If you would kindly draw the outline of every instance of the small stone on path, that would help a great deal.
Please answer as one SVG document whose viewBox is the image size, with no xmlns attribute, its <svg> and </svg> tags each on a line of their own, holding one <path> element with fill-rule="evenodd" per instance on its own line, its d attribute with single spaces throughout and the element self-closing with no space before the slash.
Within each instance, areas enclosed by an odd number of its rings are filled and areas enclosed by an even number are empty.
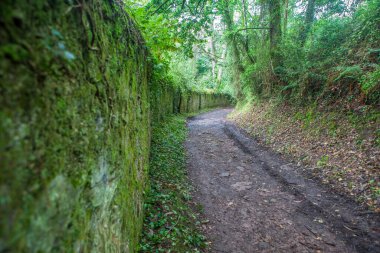
<svg viewBox="0 0 380 253">
<path fill-rule="evenodd" d="M 245 181 L 243 182 L 238 182 L 232 185 L 231 184 L 232 188 L 233 188 L 238 191 L 242 191 L 247 190 L 252 188 L 252 182 Z"/>
<path fill-rule="evenodd" d="M 220 176 L 223 177 L 228 177 L 231 175 L 227 172 L 223 172 L 225 173 L 221 173 Z"/>
<path fill-rule="evenodd" d="M 237 169 L 243 172 L 245 170 L 244 167 L 240 166 L 238 166 Z"/>
<path fill-rule="evenodd" d="M 259 249 L 263 250 L 266 249 L 267 249 L 271 246 L 266 242 L 260 242 L 258 245 Z"/>
</svg>

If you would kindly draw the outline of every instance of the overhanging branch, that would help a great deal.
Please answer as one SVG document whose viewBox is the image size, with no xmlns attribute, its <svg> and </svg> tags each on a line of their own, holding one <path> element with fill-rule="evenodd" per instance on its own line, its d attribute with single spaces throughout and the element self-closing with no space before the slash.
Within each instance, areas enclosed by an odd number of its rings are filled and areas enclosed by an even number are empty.
<svg viewBox="0 0 380 253">
<path fill-rule="evenodd" d="M 239 29 L 234 33 L 237 33 L 241 31 L 248 30 L 270 30 L 270 27 L 248 27 Z"/>
</svg>

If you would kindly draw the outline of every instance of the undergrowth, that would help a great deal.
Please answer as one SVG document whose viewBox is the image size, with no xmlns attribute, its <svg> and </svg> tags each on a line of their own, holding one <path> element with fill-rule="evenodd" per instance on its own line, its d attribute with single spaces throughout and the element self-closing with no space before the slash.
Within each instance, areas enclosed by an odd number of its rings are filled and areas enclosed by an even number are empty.
<svg viewBox="0 0 380 253">
<path fill-rule="evenodd" d="M 205 238 L 197 227 L 200 224 L 197 221 L 198 214 L 191 207 L 192 205 L 190 192 L 192 188 L 187 178 L 186 171 L 184 142 L 187 136 L 186 120 L 186 116 L 171 116 L 162 122 L 153 126 L 152 133 L 152 141 L 150 165 L 150 191 L 147 193 L 144 206 L 145 214 L 142 237 L 140 243 L 139 252 L 201 252 L 206 245 Z"/>
</svg>

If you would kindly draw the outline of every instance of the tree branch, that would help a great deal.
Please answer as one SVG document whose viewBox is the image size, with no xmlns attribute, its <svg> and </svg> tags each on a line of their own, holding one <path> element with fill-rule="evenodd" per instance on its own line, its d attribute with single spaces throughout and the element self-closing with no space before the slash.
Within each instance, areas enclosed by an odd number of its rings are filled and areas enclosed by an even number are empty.
<svg viewBox="0 0 380 253">
<path fill-rule="evenodd" d="M 170 1 L 172 0 L 168 0 L 164 2 L 151 14 L 153 15 L 157 13 L 160 9 Z"/>
<path fill-rule="evenodd" d="M 188 7 L 190 13 L 192 14 L 190 15 L 196 16 L 192 9 L 191 8 L 188 4 L 184 4 Z"/>
<path fill-rule="evenodd" d="M 218 62 L 218 59 L 223 60 L 223 58 L 211 53 L 207 51 L 202 47 L 199 47 L 202 51 L 213 59 L 217 62 Z"/>
<path fill-rule="evenodd" d="M 248 30 L 268 30 L 271 28 L 269 27 L 245 27 L 247 28 L 242 28 L 237 30 L 235 33 L 237 33 L 241 31 Z"/>
</svg>

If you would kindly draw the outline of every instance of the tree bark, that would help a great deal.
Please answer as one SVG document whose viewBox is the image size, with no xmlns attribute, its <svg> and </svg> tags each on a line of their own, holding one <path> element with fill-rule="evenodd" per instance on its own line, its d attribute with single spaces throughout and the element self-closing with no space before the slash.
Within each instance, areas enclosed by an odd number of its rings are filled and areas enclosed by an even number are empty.
<svg viewBox="0 0 380 253">
<path fill-rule="evenodd" d="M 247 10 L 246 1 L 244 0 L 242 0 L 243 8 L 243 24 L 245 28 L 246 29 L 247 29 L 248 25 L 247 20 Z M 248 50 L 249 46 L 249 43 L 248 34 L 246 30 L 245 36 L 245 45 L 244 45 Z"/>
<path fill-rule="evenodd" d="M 301 46 L 304 46 L 305 43 L 309 32 L 311 28 L 312 24 L 314 20 L 315 10 L 315 0 L 308 0 L 307 8 L 306 13 L 305 19 L 305 23 L 300 35 Z"/>
<path fill-rule="evenodd" d="M 233 61 L 234 71 L 235 69 L 233 84 L 234 82 L 235 92 L 236 97 L 239 101 L 241 99 L 243 94 L 242 93 L 240 81 L 240 75 L 244 72 L 244 68 L 241 62 L 240 52 L 239 51 L 236 39 L 235 40 L 234 32 L 233 15 L 232 17 L 230 7 L 227 0 L 223 0 L 222 3 L 223 13 L 223 17 L 222 19 L 226 26 L 226 27 L 228 34 L 227 38 L 227 42 Z"/>
<path fill-rule="evenodd" d="M 216 55 L 215 42 L 214 38 L 214 34 L 213 33 L 210 37 L 210 44 L 211 54 L 214 56 Z M 216 61 L 215 57 L 213 57 L 212 58 L 212 76 L 213 82 L 216 78 Z"/>
<path fill-rule="evenodd" d="M 279 66 L 281 65 L 281 59 L 278 47 L 281 40 L 281 2 L 278 0 L 268 0 L 269 2 L 270 27 L 270 53 L 272 64 L 274 69 Z"/>
<path fill-rule="evenodd" d="M 284 22 L 283 33 L 284 37 L 286 35 L 287 27 L 288 20 L 289 4 L 289 0 L 285 0 L 285 4 L 284 5 L 285 9 L 284 14 Z"/>
<path fill-rule="evenodd" d="M 217 81 L 219 85 L 220 84 L 222 80 L 223 72 L 223 67 L 221 66 L 219 66 L 217 77 Z M 222 58 L 222 59 L 226 59 L 227 53 L 227 46 L 223 49 Z"/>
<path fill-rule="evenodd" d="M 260 4 L 259 20 L 259 24 L 262 25 L 266 12 L 267 2 L 265 1 L 261 1 Z M 267 34 L 268 33 L 264 32 L 262 34 L 262 44 L 264 45 L 266 41 Z"/>
</svg>

